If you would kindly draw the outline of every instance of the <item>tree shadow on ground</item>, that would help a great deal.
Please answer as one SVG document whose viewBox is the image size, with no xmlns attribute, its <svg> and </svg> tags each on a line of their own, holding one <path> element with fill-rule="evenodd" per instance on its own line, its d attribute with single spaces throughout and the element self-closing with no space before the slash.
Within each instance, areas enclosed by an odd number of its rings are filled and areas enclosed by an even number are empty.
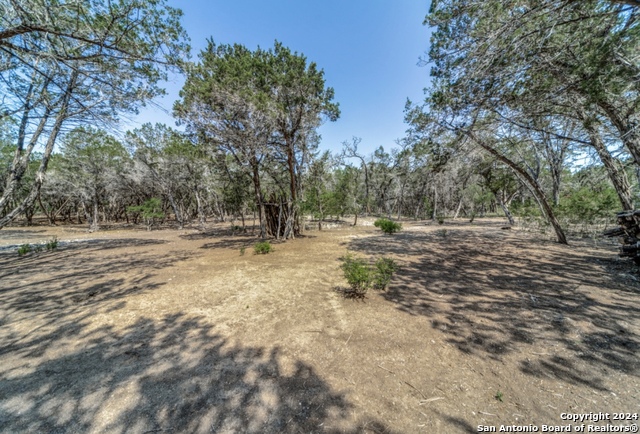
<svg viewBox="0 0 640 434">
<path fill-rule="evenodd" d="M 385 255 L 393 254 L 400 258 L 401 267 L 388 290 L 382 296 L 408 314 L 425 316 L 431 319 L 432 327 L 442 332 L 462 352 L 498 360 L 509 354 L 525 353 L 520 369 L 528 375 L 556 378 L 571 384 L 580 384 L 604 390 L 603 381 L 610 370 L 639 376 L 640 336 L 629 326 L 640 318 L 640 311 L 637 307 L 638 285 L 626 286 L 607 273 L 602 259 L 586 258 L 570 247 L 512 236 L 500 231 L 490 235 L 458 230 L 426 232 L 406 232 L 394 235 L 354 239 L 347 244 L 348 250 Z M 605 280 L 607 288 L 593 288 L 594 283 Z"/>
<path fill-rule="evenodd" d="M 253 245 L 261 241 L 259 237 L 252 235 L 239 234 L 232 237 L 226 237 L 220 238 L 215 241 L 203 244 L 200 248 L 205 249 L 225 249 L 238 250 L 242 248 L 252 249 Z M 273 243 L 273 240 L 267 240 L 272 243 Z"/>
<path fill-rule="evenodd" d="M 155 290 L 160 284 L 153 279 L 157 271 L 169 268 L 192 256 L 192 252 L 171 252 L 160 255 L 153 253 L 153 246 L 164 243 L 160 241 L 137 239 L 117 239 L 113 240 L 93 240 L 67 244 L 51 252 L 42 252 L 20 257 L 13 253 L 0 253 L 0 338 L 4 341 L 0 348 L 0 357 L 18 350 L 21 341 L 32 336 L 40 336 L 38 342 L 43 343 L 39 351 L 43 351 L 56 340 L 41 337 L 48 330 L 56 330 L 59 334 L 74 337 L 78 329 L 76 318 L 88 318 L 93 310 L 107 304 L 113 309 L 129 295 Z M 149 246 L 151 251 L 130 250 L 131 246 Z"/>
<path fill-rule="evenodd" d="M 57 353 L 55 357 L 43 357 L 41 339 L 26 339 L 13 348 L 12 363 L 3 366 L 0 387 L 0 431 L 7 432 L 189 432 L 295 433 L 302 432 L 390 432 L 381 422 L 368 420 L 351 423 L 348 419 L 353 407 L 341 393 L 335 392 L 317 375 L 312 367 L 300 361 L 286 359 L 279 348 L 241 347 L 224 338 L 203 318 L 175 314 L 156 319 L 143 317 L 125 328 L 109 326 L 91 330 L 85 317 L 71 330 L 58 330 L 45 338 L 59 346 L 72 335 L 77 344 L 69 350 Z"/>
<path fill-rule="evenodd" d="M 257 243 L 262 241 L 257 235 L 245 234 L 237 234 L 232 237 L 222 237 L 215 241 L 214 242 L 206 243 L 199 248 L 205 249 L 224 249 L 239 250 L 243 248 L 248 249 L 247 253 L 252 253 L 253 246 Z M 291 240 L 280 239 L 280 240 L 269 238 L 264 241 L 267 241 L 273 245 L 283 244 Z M 312 238 L 317 238 L 313 235 L 298 235 L 295 239 Z"/>
<path fill-rule="evenodd" d="M 277 346 L 271 348 L 242 346 L 219 333 L 211 319 L 182 313 L 146 315 L 123 309 L 128 297 L 141 292 L 157 291 L 163 284 L 154 276 L 160 269 L 169 268 L 192 256 L 190 252 L 153 253 L 153 243 L 146 252 L 127 253 L 127 244 L 118 239 L 115 243 L 83 243 L 54 252 L 19 258 L 14 255 L 0 255 L 0 269 L 4 271 L 0 291 L 0 432 L 127 432 L 236 432 L 259 433 L 337 432 L 391 432 L 386 426 L 376 420 L 352 418 L 353 406 L 341 392 L 334 391 L 308 364 L 287 355 Z"/>
<path fill-rule="evenodd" d="M 22 240 L 29 237 L 38 236 L 43 233 L 45 233 L 48 231 L 45 229 L 33 229 L 28 229 L 22 230 L 2 229 L 1 233 L 2 239 L 9 240 Z"/>
</svg>

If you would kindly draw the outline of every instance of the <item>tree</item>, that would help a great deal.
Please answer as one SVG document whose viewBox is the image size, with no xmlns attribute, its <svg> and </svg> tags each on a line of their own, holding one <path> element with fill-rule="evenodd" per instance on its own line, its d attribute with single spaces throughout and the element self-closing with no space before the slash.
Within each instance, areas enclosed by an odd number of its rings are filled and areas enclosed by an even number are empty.
<svg viewBox="0 0 640 434">
<path fill-rule="evenodd" d="M 364 174 L 364 186 L 365 190 L 364 199 L 365 211 L 367 214 L 370 213 L 370 182 L 368 168 L 367 164 L 363 155 L 358 152 L 358 147 L 361 142 L 361 138 L 353 137 L 351 142 L 345 141 L 341 144 L 343 145 L 342 156 L 345 158 L 356 158 L 360 161 L 362 170 Z"/>
<path fill-rule="evenodd" d="M 126 142 L 137 160 L 141 163 L 167 199 L 173 211 L 178 226 L 181 230 L 185 223 L 185 216 L 178 199 L 182 190 L 187 190 L 196 198 L 198 217 L 202 223 L 204 219 L 201 194 L 202 172 L 203 163 L 199 158 L 199 149 L 181 133 L 163 124 L 154 124 L 146 123 L 140 128 L 126 133 Z"/>
<path fill-rule="evenodd" d="M 636 55 L 640 46 L 638 15 L 640 10 L 623 4 L 593 0 L 579 2 L 555 0 L 517 2 L 502 0 L 461 2 L 455 0 L 434 2 L 428 22 L 441 29 L 429 54 L 435 65 L 434 72 L 459 95 L 456 99 L 462 105 L 474 105 L 500 114 L 504 120 L 513 120 L 515 115 L 521 114 L 530 119 L 541 116 L 568 117 L 583 122 L 596 116 L 617 131 L 617 138 L 626 148 L 640 169 L 640 136 L 638 132 L 637 108 L 640 103 L 637 77 L 640 70 Z M 573 136 L 575 142 L 585 141 Z M 581 110 L 586 116 L 578 115 Z"/>
<path fill-rule="evenodd" d="M 308 163 L 317 139 L 316 129 L 324 119 L 335 120 L 339 114 L 338 106 L 333 101 L 333 89 L 325 88 L 323 71 L 300 54 L 293 53 L 277 41 L 273 49 L 251 51 L 240 45 L 217 45 L 210 40 L 207 47 L 200 55 L 200 62 L 189 67 L 187 80 L 180 94 L 182 99 L 175 104 L 174 111 L 177 117 L 186 124 L 188 130 L 213 152 L 228 153 L 252 180 L 261 224 L 261 238 L 270 235 L 287 239 L 295 237 L 301 230 L 299 220 L 299 198 L 302 192 L 301 175 L 303 169 Z M 276 190 L 268 193 L 272 204 L 266 207 L 263 177 L 266 172 L 275 184 Z M 285 172 L 288 186 L 284 188 L 283 181 Z M 274 220 L 284 220 L 285 224 L 274 224 Z"/>
<path fill-rule="evenodd" d="M 32 188 L 23 201 L 0 220 L 0 228 L 6 225 L 32 204 L 36 199 L 58 136 L 64 127 L 82 122 L 109 123 L 116 121 L 119 113 L 133 111 L 146 101 L 162 93 L 158 83 L 165 78 L 167 69 L 178 64 L 181 56 L 188 48 L 185 34 L 179 23 L 181 11 L 166 6 L 165 0 L 140 1 L 136 0 L 96 1 L 71 0 L 62 4 L 48 0 L 2 0 L 0 4 L 0 61 L 0 90 L 4 97 L 0 107 L 0 117 L 13 119 L 16 131 L 16 150 L 0 201 L 0 212 L 4 211 L 20 183 L 31 155 L 37 144 L 44 143 L 44 149 Z"/>
<path fill-rule="evenodd" d="M 433 2 L 426 22 L 435 27 L 429 54 L 434 82 L 427 95 L 426 117 L 413 116 L 414 122 L 435 125 L 456 133 L 480 147 L 508 166 L 531 190 L 545 215 L 556 231 L 559 243 L 567 241 L 546 197 L 546 193 L 533 174 L 527 171 L 509 151 L 513 144 L 524 144 L 534 150 L 533 135 L 547 134 L 566 139 L 577 145 L 606 148 L 612 145 L 595 139 L 605 131 L 617 133 L 615 137 L 635 159 L 637 144 L 638 70 L 636 54 L 639 46 L 637 15 L 639 10 L 628 5 L 592 0 L 579 2 L 560 0 L 531 1 L 499 0 L 480 1 L 443 0 Z M 629 188 L 620 179 L 616 165 L 611 163 L 609 172 L 623 205 L 628 206 Z M 573 128 L 568 132 L 557 129 L 561 124 L 571 124 Z"/>
<path fill-rule="evenodd" d="M 113 137 L 103 131 L 92 128 L 80 127 L 73 130 L 63 138 L 61 149 L 63 160 L 60 165 L 60 174 L 67 183 L 68 191 L 80 196 L 80 200 L 91 205 L 91 231 L 99 230 L 99 207 L 107 202 L 107 196 L 117 189 L 115 187 L 128 169 L 131 161 L 129 155 L 123 145 Z"/>
</svg>

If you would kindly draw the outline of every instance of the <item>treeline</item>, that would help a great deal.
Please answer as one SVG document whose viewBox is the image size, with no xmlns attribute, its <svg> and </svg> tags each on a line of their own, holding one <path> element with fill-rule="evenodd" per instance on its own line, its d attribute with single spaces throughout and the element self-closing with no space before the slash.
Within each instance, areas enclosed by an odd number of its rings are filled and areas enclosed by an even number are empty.
<svg viewBox="0 0 640 434">
<path fill-rule="evenodd" d="M 141 128 L 127 132 L 122 140 L 95 128 L 77 128 L 62 136 L 59 151 L 52 156 L 46 179 L 34 204 L 26 209 L 25 216 L 29 224 L 35 213 L 43 213 L 50 224 L 65 223 L 87 224 L 92 230 L 98 230 L 101 224 L 120 222 L 152 224 L 150 220 L 164 221 L 169 218 L 176 227 L 213 221 L 234 221 L 245 230 L 245 218 L 253 216 L 260 221 L 259 201 L 256 197 L 253 175 L 231 153 L 198 141 L 196 137 L 161 124 L 145 124 Z M 478 151 L 450 157 L 446 160 L 434 158 L 433 149 L 422 143 L 403 143 L 387 152 L 381 147 L 369 155 L 359 152 L 360 139 L 344 142 L 342 152 L 335 155 L 309 147 L 307 158 L 298 168 L 299 211 L 302 216 L 313 216 L 321 230 L 324 219 L 354 216 L 369 215 L 416 219 L 473 218 L 488 215 L 502 215 L 513 224 L 515 215 L 534 220 L 542 214 L 534 196 L 509 168 L 496 159 Z M 581 162 L 581 168 L 565 166 L 553 207 L 563 224 L 591 225 L 603 219 L 611 220 L 621 205 L 602 165 L 585 166 Z M 290 184 L 284 158 L 279 164 L 268 160 L 258 166 L 260 197 L 272 198 L 264 203 L 267 236 L 283 237 L 284 215 Z M 540 160 L 535 178 L 547 192 L 554 192 L 554 179 L 548 161 Z M 2 146 L 2 168 L 6 171 L 10 164 L 12 145 L 6 141 Z M 38 159 L 34 158 L 25 175 L 24 184 L 29 186 L 37 172 Z M 30 191 L 24 187 L 13 199 L 18 204 Z"/>
<path fill-rule="evenodd" d="M 636 1 L 570 0 L 440 0 L 433 1 L 426 22 L 434 28 L 428 60 L 432 66 L 432 81 L 423 104 L 408 106 L 407 115 L 413 135 L 438 144 L 435 148 L 445 156 L 469 153 L 473 149 L 479 149 L 510 169 L 528 189 L 539 205 L 547 222 L 553 227 L 560 243 L 567 242 L 556 208 L 560 201 L 566 168 L 571 167 L 571 156 L 591 157 L 602 167 L 615 191 L 620 209 L 633 209 L 638 196 L 637 185 L 640 174 L 640 62 L 639 5 Z M 548 186 L 539 175 L 542 168 L 547 168 L 551 182 Z"/>
<path fill-rule="evenodd" d="M 434 30 L 429 56 L 432 78 L 423 104 L 406 104 L 407 135 L 393 147 L 363 154 L 359 138 L 345 142 L 337 155 L 319 151 L 318 126 L 339 118 L 339 108 L 319 66 L 276 42 L 273 48 L 250 50 L 240 45 L 216 45 L 211 39 L 194 63 L 186 60 L 187 38 L 179 23 L 180 11 L 166 6 L 164 1 L 75 2 L 72 8 L 49 8 L 45 0 L 28 8 L 19 1 L 2 4 L 0 46 L 2 104 L 0 118 L 0 229 L 22 214 L 29 221 L 41 210 L 53 225 L 59 221 L 88 222 L 95 231 L 103 221 L 151 222 L 170 216 L 179 228 L 190 222 L 257 216 L 259 237 L 294 238 L 304 230 L 304 217 L 312 215 L 320 222 L 327 216 L 362 215 L 440 219 L 500 212 L 513 224 L 515 215 L 543 219 L 564 243 L 567 224 L 589 224 L 635 206 L 640 176 L 640 127 L 638 89 L 640 83 L 638 6 L 633 2 L 547 0 L 433 1 L 426 21 Z M 157 85 L 171 67 L 186 74 L 186 81 L 172 112 L 184 131 L 149 123 L 118 138 L 111 134 L 119 114 L 132 111 L 162 91 Z"/>
</svg>

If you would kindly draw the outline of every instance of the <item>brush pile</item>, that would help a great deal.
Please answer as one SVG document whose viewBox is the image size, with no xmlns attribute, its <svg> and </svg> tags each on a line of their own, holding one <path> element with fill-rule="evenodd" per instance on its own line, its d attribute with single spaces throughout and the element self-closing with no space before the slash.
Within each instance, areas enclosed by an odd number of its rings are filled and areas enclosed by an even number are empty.
<svg viewBox="0 0 640 434">
<path fill-rule="evenodd" d="M 640 265 L 640 210 L 627 210 L 617 214 L 617 219 L 620 226 L 604 232 L 603 236 L 612 237 L 617 237 L 622 245 L 620 249 L 620 257 L 631 257 L 637 265 Z"/>
</svg>

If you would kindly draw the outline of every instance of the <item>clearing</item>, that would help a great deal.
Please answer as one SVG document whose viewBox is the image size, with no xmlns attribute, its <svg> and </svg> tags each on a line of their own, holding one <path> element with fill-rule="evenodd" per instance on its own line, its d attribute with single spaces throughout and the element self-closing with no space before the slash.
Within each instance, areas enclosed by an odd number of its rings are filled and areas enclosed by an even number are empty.
<svg viewBox="0 0 640 434">
<path fill-rule="evenodd" d="M 442 226 L 428 222 L 405 222 L 403 232 L 387 237 L 368 222 L 355 228 L 346 224 L 277 245 L 270 255 L 253 255 L 253 236 L 231 234 L 228 224 L 209 224 L 206 231 L 114 228 L 91 234 L 83 226 L 12 227 L 0 230 L 0 431 L 8 433 L 85 432 L 115 433 L 236 432 L 261 433 L 364 432 L 387 433 L 476 433 L 479 425 L 568 425 L 561 413 L 640 413 L 640 275 L 631 261 L 618 260 L 615 246 L 602 240 L 573 240 L 569 248 L 518 230 L 500 230 L 501 221 L 487 219 L 472 224 L 449 221 Z M 386 292 L 370 291 L 364 300 L 344 299 L 340 258 L 348 250 L 364 257 L 392 256 L 401 266 Z M 55 235 L 62 241 L 57 251 L 33 253 L 20 257 L 10 245 L 46 241 Z"/>
</svg>

